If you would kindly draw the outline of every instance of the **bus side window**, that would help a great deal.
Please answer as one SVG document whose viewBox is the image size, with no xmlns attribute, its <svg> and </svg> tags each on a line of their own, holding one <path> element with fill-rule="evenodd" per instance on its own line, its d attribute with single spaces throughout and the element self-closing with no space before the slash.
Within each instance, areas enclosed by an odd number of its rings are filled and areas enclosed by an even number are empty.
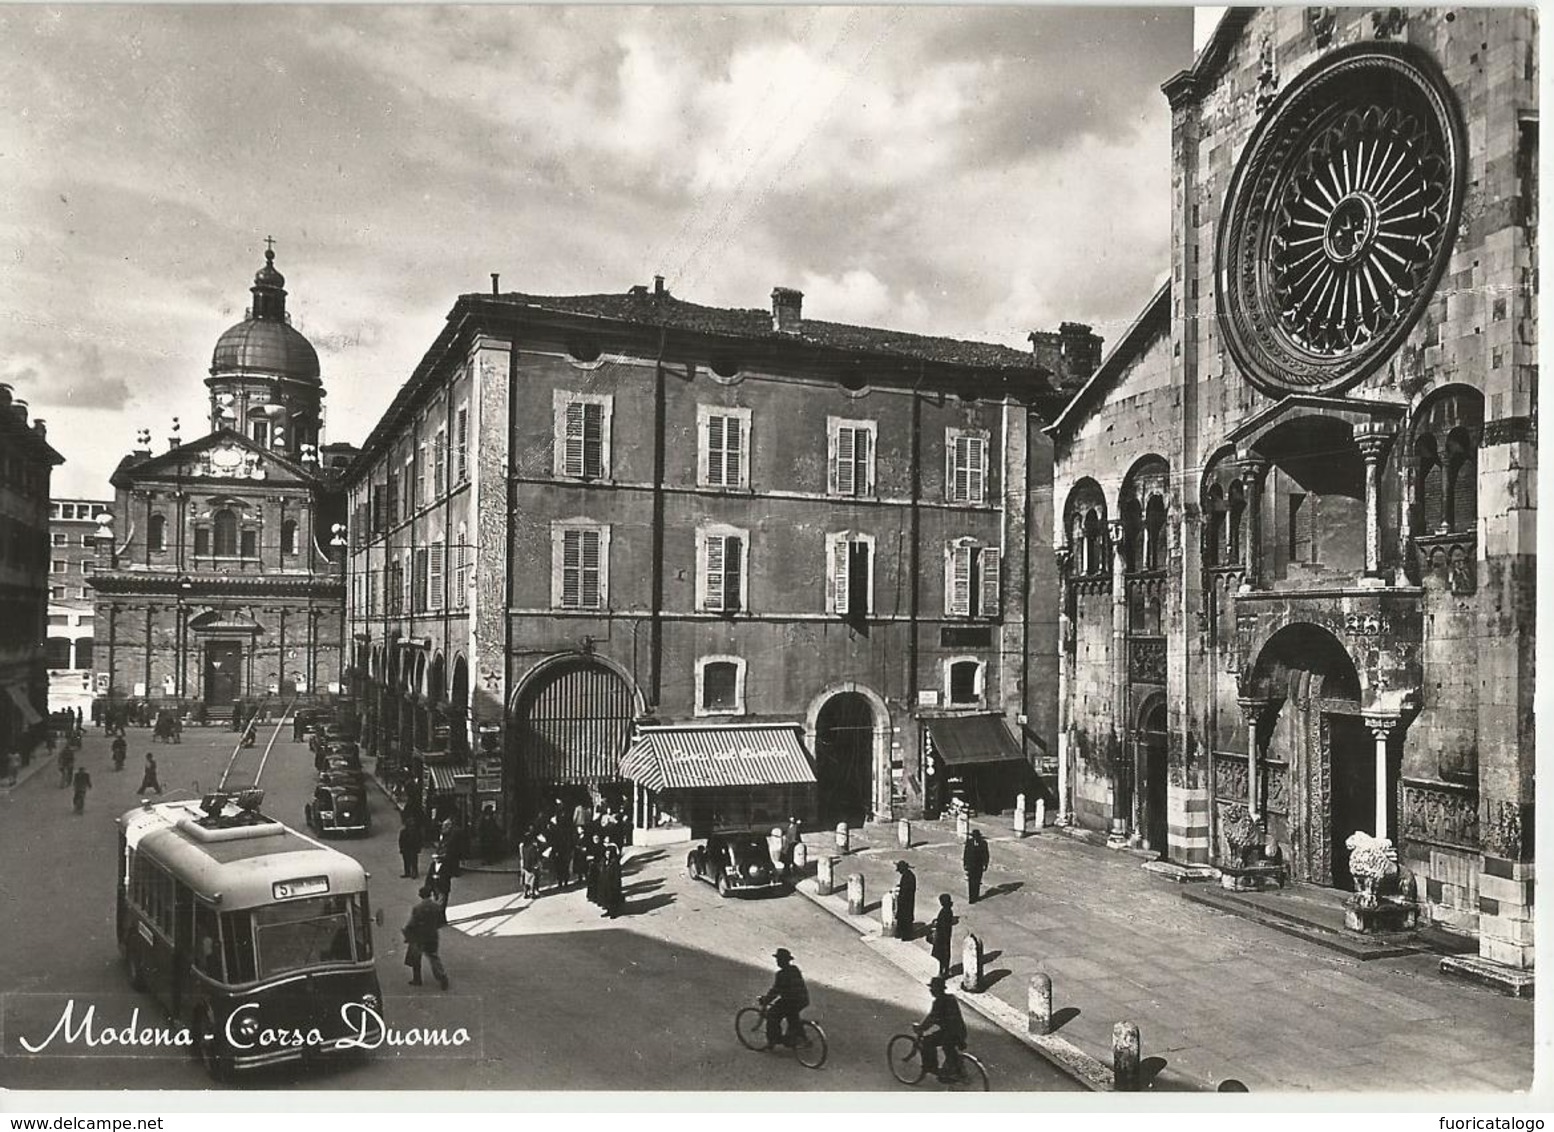
<svg viewBox="0 0 1554 1132">
<path fill-rule="evenodd" d="M 222 919 L 222 935 L 225 946 L 227 981 L 233 984 L 253 981 L 256 976 L 253 946 L 253 931 L 251 913 L 247 912 L 227 913 Z"/>
<path fill-rule="evenodd" d="M 367 894 L 363 892 L 351 897 L 351 918 L 355 936 L 356 960 L 369 960 L 373 958 Z"/>
<path fill-rule="evenodd" d="M 202 903 L 196 903 L 194 911 L 194 941 L 193 962 L 196 968 L 217 981 L 223 980 L 223 969 L 221 951 L 219 945 L 219 923 L 215 911 Z"/>
</svg>

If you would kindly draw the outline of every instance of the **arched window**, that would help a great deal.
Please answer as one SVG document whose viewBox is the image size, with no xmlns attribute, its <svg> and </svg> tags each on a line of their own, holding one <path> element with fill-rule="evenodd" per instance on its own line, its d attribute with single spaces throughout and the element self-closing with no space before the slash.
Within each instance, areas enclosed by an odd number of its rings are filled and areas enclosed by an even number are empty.
<svg viewBox="0 0 1554 1132">
<path fill-rule="evenodd" d="M 946 690 L 948 703 L 953 706 L 980 706 L 983 692 L 983 662 L 968 658 L 948 661 L 946 668 Z"/>
<path fill-rule="evenodd" d="M 214 514 L 214 554 L 218 556 L 235 557 L 238 552 L 238 521 L 233 511 L 223 508 Z"/>
<path fill-rule="evenodd" d="M 1084 561 L 1086 574 L 1100 574 L 1105 572 L 1106 534 L 1100 515 L 1097 510 L 1089 510 L 1084 517 Z"/>
<path fill-rule="evenodd" d="M 1069 494 L 1065 509 L 1064 529 L 1068 532 L 1071 574 L 1082 577 L 1105 573 L 1108 565 L 1104 556 L 1105 541 L 1106 503 L 1100 486 L 1092 479 L 1084 478 L 1074 485 Z"/>
<path fill-rule="evenodd" d="M 1476 526 L 1477 480 L 1477 445 L 1467 428 L 1457 427 L 1448 432 L 1446 446 L 1446 520 L 1450 529 L 1459 531 L 1473 530 Z"/>
<path fill-rule="evenodd" d="M 1415 444 L 1416 476 L 1416 533 L 1433 533 L 1445 519 L 1445 471 L 1440 460 L 1435 436 L 1427 434 L 1417 437 Z"/>
<path fill-rule="evenodd" d="M 1242 563 L 1243 531 L 1246 516 L 1245 488 L 1241 480 L 1237 480 L 1230 487 L 1227 504 L 1227 517 L 1226 562 L 1232 564 Z"/>
<path fill-rule="evenodd" d="M 165 517 L 160 514 L 152 514 L 148 526 L 148 543 L 151 551 L 166 551 L 166 524 Z"/>
<path fill-rule="evenodd" d="M 1164 500 L 1158 495 L 1152 495 L 1146 506 L 1144 518 L 1144 557 L 1143 568 L 1147 570 L 1159 570 L 1165 567 L 1165 543 L 1166 512 Z"/>
<path fill-rule="evenodd" d="M 282 523 L 281 534 L 281 549 L 283 555 L 295 555 L 297 551 L 297 524 L 295 520 L 287 520 Z"/>
<path fill-rule="evenodd" d="M 741 658 L 729 656 L 701 657 L 696 666 L 696 715 L 741 714 L 745 711 L 744 690 L 745 661 Z"/>
<path fill-rule="evenodd" d="M 1209 487 L 1204 512 L 1205 521 L 1204 544 L 1204 564 L 1211 567 L 1223 564 L 1226 517 L 1226 500 L 1223 488 L 1217 483 Z"/>
<path fill-rule="evenodd" d="M 1413 427 L 1414 496 L 1410 503 L 1415 536 L 1474 532 L 1477 518 L 1477 455 L 1483 427 L 1483 396 L 1478 390 L 1462 385 L 1451 385 L 1429 397 L 1417 413 Z"/>
</svg>

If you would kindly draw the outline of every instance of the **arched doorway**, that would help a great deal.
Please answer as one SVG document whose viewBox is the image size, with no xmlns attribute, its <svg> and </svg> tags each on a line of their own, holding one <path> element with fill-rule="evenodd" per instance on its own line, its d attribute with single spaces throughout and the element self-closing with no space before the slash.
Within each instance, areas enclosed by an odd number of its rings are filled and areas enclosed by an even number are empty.
<svg viewBox="0 0 1554 1132">
<path fill-rule="evenodd" d="M 875 714 L 870 701 L 859 692 L 842 692 L 830 698 L 821 708 L 816 720 L 815 735 L 816 771 L 819 818 L 823 828 L 845 821 L 850 827 L 864 824 L 871 810 L 874 752 Z"/>
<path fill-rule="evenodd" d="M 1165 698 L 1159 694 L 1149 697 L 1140 715 L 1138 735 L 1140 768 L 1144 779 L 1142 803 L 1142 832 L 1147 847 L 1165 857 L 1169 852 L 1167 729 L 1167 713 Z"/>
<path fill-rule="evenodd" d="M 1343 645 L 1326 629 L 1310 623 L 1294 623 L 1279 630 L 1262 646 L 1248 684 L 1257 718 L 1259 809 L 1265 816 L 1269 839 L 1283 848 L 1295 879 L 1352 890 L 1345 840 L 1357 830 L 1375 832 L 1376 794 L 1375 750 L 1361 716 L 1362 691 L 1357 668 Z M 1396 786 L 1396 767 L 1388 767 L 1388 782 Z M 1388 827 L 1396 828 L 1394 813 Z"/>
<path fill-rule="evenodd" d="M 519 691 L 512 716 L 515 753 L 520 774 L 526 784 L 522 805 L 530 807 L 542 796 L 564 786 L 595 786 L 620 780 L 619 762 L 628 745 L 638 701 L 630 683 L 611 667 L 595 659 L 570 659 L 548 665 L 532 676 Z"/>
</svg>

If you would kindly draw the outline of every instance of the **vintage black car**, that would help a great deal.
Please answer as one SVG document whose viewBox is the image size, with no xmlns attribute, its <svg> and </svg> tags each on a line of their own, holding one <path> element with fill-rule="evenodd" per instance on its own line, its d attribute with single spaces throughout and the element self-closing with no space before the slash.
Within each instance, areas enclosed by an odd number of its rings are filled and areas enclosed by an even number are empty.
<svg viewBox="0 0 1554 1132">
<path fill-rule="evenodd" d="M 360 789 L 365 789 L 366 782 L 365 775 L 358 769 L 342 767 L 330 767 L 320 772 L 318 776 L 318 786 L 344 786 Z"/>
<path fill-rule="evenodd" d="M 305 807 L 306 824 L 321 836 L 336 833 L 353 833 L 365 835 L 370 832 L 370 814 L 365 792 L 361 787 L 347 785 L 331 785 L 322 783 L 315 789 L 314 800 Z"/>
<path fill-rule="evenodd" d="M 306 736 L 321 732 L 332 716 L 330 708 L 314 708 L 297 709 L 293 717 L 294 741 L 300 741 Z"/>
<path fill-rule="evenodd" d="M 686 865 L 687 876 L 713 884 L 723 896 L 773 894 L 785 891 L 787 886 L 782 878 L 780 869 L 772 857 L 766 833 L 752 830 L 729 830 L 715 833 L 688 853 Z"/>
<path fill-rule="evenodd" d="M 337 746 L 326 747 L 319 757 L 323 762 L 336 762 L 356 768 L 360 768 L 361 764 L 359 751 L 353 745 L 348 748 L 342 748 Z"/>
</svg>

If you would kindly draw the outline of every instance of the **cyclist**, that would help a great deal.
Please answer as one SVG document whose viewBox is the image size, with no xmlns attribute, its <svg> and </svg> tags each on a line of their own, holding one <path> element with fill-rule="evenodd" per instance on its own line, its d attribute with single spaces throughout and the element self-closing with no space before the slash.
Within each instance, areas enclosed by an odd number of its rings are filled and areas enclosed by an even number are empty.
<svg viewBox="0 0 1554 1132">
<path fill-rule="evenodd" d="M 967 1041 L 966 1027 L 957 999 L 947 993 L 945 978 L 936 975 L 928 984 L 933 1000 L 930 1010 L 918 1026 L 922 1059 L 925 1071 L 933 1073 L 942 1081 L 954 1079 L 960 1072 L 959 1050 L 965 1048 Z M 942 1048 L 945 1052 L 944 1068 L 940 1070 L 939 1053 Z"/>
<path fill-rule="evenodd" d="M 778 967 L 771 989 L 758 1000 L 767 1009 L 766 1022 L 766 1034 L 770 1044 L 794 1045 L 801 1032 L 801 1013 L 810 1004 L 807 986 L 800 970 L 793 962 L 793 957 L 787 948 L 778 948 L 773 955 Z"/>
</svg>

